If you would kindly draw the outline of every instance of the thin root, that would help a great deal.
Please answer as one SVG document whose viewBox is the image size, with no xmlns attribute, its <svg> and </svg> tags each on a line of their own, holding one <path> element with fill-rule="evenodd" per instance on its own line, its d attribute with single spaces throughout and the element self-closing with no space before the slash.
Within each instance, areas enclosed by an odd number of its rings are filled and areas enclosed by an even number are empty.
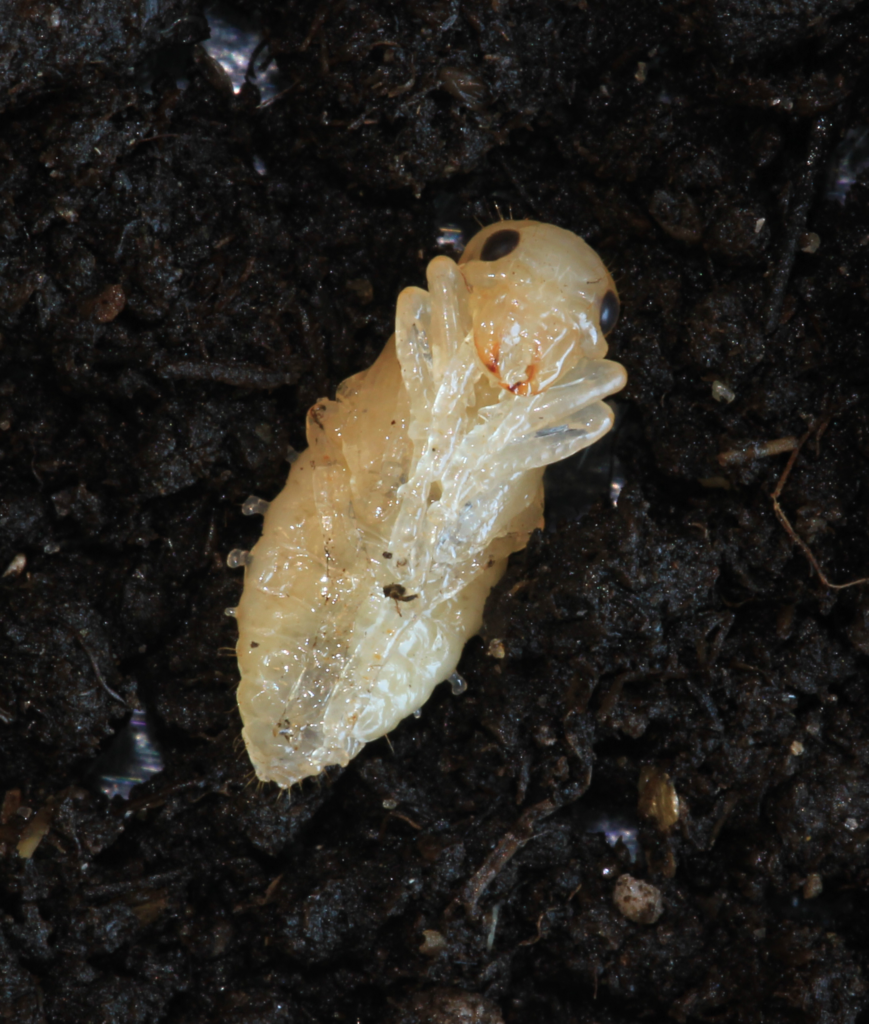
<svg viewBox="0 0 869 1024">
<path fill-rule="evenodd" d="M 558 808 L 554 801 L 546 799 L 526 810 L 519 818 L 512 828 L 507 831 L 477 871 L 464 886 L 460 899 L 472 920 L 478 916 L 478 903 L 485 890 L 517 852 L 535 837 L 537 825 L 552 814 Z"/>
<path fill-rule="evenodd" d="M 547 914 L 558 908 L 555 907 L 549 907 L 538 916 L 536 927 L 536 935 L 531 938 L 519 942 L 519 946 L 526 946 L 535 945 L 542 937 L 542 923 Z"/>
<path fill-rule="evenodd" d="M 832 419 L 828 416 L 818 424 L 813 424 L 799 440 L 798 444 L 792 451 L 787 463 L 771 496 L 774 512 L 791 540 L 801 549 L 823 585 L 831 590 L 841 590 L 869 582 L 869 577 L 864 577 L 841 584 L 832 583 L 825 574 L 807 543 L 796 533 L 778 500 L 782 493 L 798 456 L 804 445 L 812 435 L 816 433 L 818 442 Z"/>
<path fill-rule="evenodd" d="M 750 443 L 723 452 L 718 455 L 718 462 L 722 467 L 746 463 L 762 458 L 781 454 L 786 451 L 792 451 L 797 450 L 801 442 L 795 437 L 783 437 L 773 440 L 764 442 Z"/>
<path fill-rule="evenodd" d="M 89 647 L 85 642 L 81 633 L 77 630 L 73 630 L 73 635 L 78 642 L 88 659 L 91 665 L 95 676 L 102 689 L 112 698 L 129 709 L 127 701 L 108 685 L 99 668 L 94 656 Z"/>
</svg>

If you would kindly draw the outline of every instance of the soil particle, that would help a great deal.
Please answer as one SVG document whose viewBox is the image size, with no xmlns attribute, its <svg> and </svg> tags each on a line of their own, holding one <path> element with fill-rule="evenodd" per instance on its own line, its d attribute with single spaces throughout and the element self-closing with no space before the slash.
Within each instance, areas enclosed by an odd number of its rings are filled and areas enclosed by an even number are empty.
<svg viewBox="0 0 869 1024">
<path fill-rule="evenodd" d="M 633 922 L 646 925 L 655 924 L 664 912 L 664 906 L 660 890 L 647 882 L 627 874 L 619 877 L 613 890 L 613 900 L 618 910 L 624 917 Z"/>
<path fill-rule="evenodd" d="M 578 5 L 557 0 L 435 0 L 427 3 L 255 2 L 242 15 L 183 3 L 24 5 L 0 2 L 0 563 L 23 566 L 0 580 L 0 1009 L 9 1024 L 321 1021 L 633 1024 L 637 1019 L 777 1024 L 867 1024 L 865 902 L 869 876 L 869 334 L 869 233 L 865 6 L 854 2 Z M 441 692 L 386 740 L 287 795 L 253 785 L 235 705 L 234 607 L 241 581 L 225 567 L 226 553 L 254 542 L 259 524 L 240 512 L 249 495 L 275 496 L 303 439 L 305 410 L 375 358 L 389 334 L 398 290 L 422 282 L 426 261 L 500 213 L 555 222 L 582 234 L 603 255 L 619 286 L 623 314 L 610 348 L 630 374 L 613 433 L 583 459 L 550 472 L 547 525 L 511 563 L 460 666 L 467 693 Z M 148 709 L 165 767 L 123 799 L 104 795 L 100 756 L 136 707 Z M 640 927 L 613 905 L 613 888 L 628 875 L 659 892 L 665 914 Z M 202 48 L 208 29 L 249 75 L 241 85 Z"/>
<path fill-rule="evenodd" d="M 405 1001 L 390 1020 L 390 1024 L 503 1024 L 504 1019 L 496 1005 L 490 1001 L 476 994 L 449 989 L 441 988 L 418 994 Z"/>
</svg>

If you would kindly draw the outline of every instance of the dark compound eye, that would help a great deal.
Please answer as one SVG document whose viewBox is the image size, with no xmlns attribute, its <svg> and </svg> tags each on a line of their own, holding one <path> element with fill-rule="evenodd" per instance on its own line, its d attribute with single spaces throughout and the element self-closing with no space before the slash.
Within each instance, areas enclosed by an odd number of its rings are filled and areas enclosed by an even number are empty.
<svg viewBox="0 0 869 1024">
<path fill-rule="evenodd" d="M 605 335 L 611 332 L 615 327 L 619 318 L 620 306 L 619 301 L 616 295 L 613 291 L 608 291 L 602 300 L 600 312 L 600 326 L 602 331 Z"/>
<path fill-rule="evenodd" d="M 518 231 L 511 229 L 504 229 L 491 234 L 484 244 L 480 256 L 481 261 L 496 261 L 508 255 L 516 249 L 520 240 L 520 235 Z"/>
</svg>

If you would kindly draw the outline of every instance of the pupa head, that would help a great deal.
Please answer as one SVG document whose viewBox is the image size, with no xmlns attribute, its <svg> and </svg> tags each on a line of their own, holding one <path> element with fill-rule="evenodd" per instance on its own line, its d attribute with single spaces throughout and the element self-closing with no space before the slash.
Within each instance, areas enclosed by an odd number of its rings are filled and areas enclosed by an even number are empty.
<svg viewBox="0 0 869 1024">
<path fill-rule="evenodd" d="M 466 283 L 477 354 L 494 381 L 515 394 L 537 394 L 567 374 L 581 358 L 603 358 L 608 350 L 605 336 L 614 328 L 619 314 L 619 300 L 613 280 L 597 253 L 575 234 L 554 225 L 526 221 L 501 221 L 484 228 L 468 244 L 458 264 Z"/>
</svg>

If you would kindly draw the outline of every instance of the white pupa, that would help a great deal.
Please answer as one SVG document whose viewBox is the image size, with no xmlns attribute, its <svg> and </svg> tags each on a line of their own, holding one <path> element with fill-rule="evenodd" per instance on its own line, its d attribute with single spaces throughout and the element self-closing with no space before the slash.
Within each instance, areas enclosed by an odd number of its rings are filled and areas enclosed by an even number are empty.
<svg viewBox="0 0 869 1024">
<path fill-rule="evenodd" d="M 619 308 L 615 285 L 597 254 L 571 231 L 532 221 L 501 221 L 477 233 L 458 262 L 440 255 L 427 265 L 428 290 L 408 287 L 398 297 L 394 334 L 373 366 L 341 383 L 334 401 L 323 399 L 309 410 L 306 429 L 309 446 L 293 465 L 285 488 L 270 505 L 253 499 L 247 511 L 265 511 L 262 536 L 248 556 L 235 551 L 229 561 L 245 565 L 244 589 L 238 608 L 239 703 L 246 746 L 258 778 L 287 787 L 332 765 L 346 765 L 366 743 L 386 734 L 427 701 L 435 686 L 455 672 L 465 642 L 481 628 L 484 600 L 505 570 L 508 555 L 526 546 L 530 533 L 542 524 L 544 467 L 592 444 L 610 429 L 613 415 L 603 399 L 625 386 L 624 367 L 604 358 Z"/>
</svg>

